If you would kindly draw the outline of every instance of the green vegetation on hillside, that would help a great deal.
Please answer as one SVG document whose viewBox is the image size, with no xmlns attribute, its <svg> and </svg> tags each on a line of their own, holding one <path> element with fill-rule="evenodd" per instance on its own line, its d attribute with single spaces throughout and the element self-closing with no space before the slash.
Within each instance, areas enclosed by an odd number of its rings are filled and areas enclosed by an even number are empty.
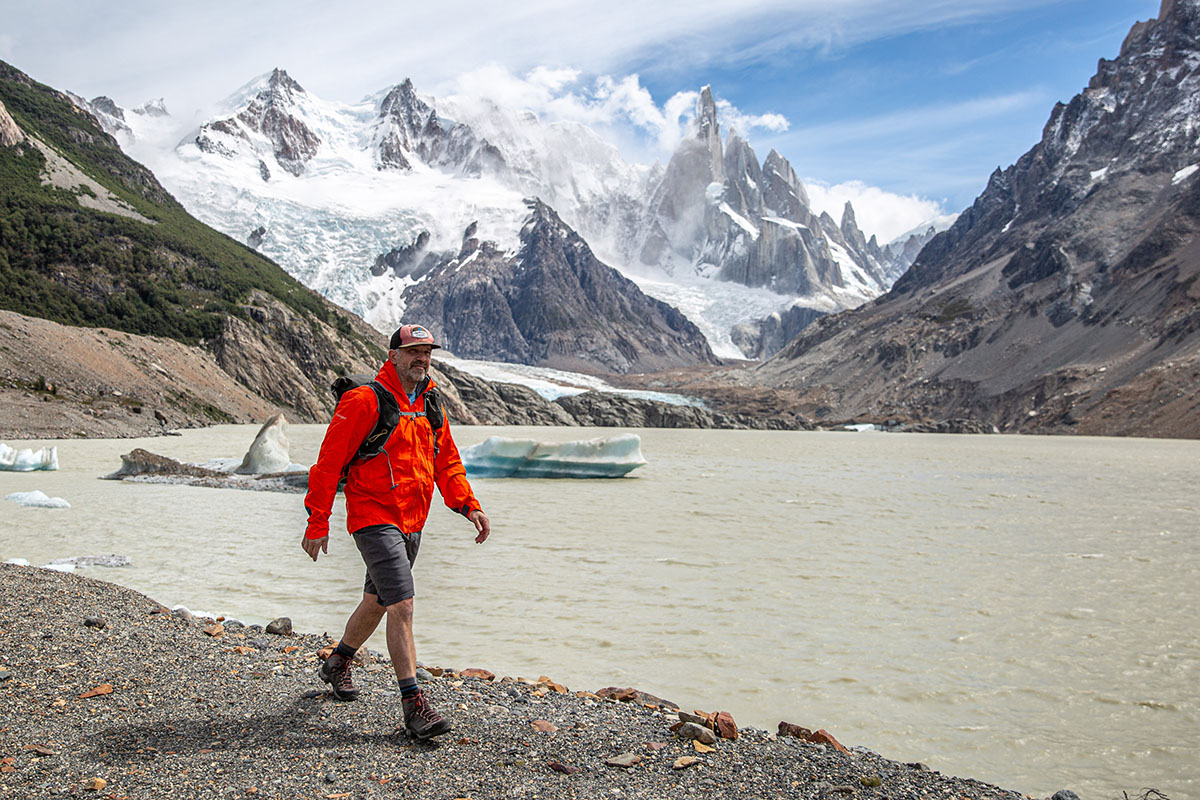
<svg viewBox="0 0 1200 800">
<path fill-rule="evenodd" d="M 19 126 L 51 147 L 154 224 L 81 207 L 74 193 L 41 184 L 46 157 L 29 143 L 0 148 L 0 308 L 72 325 L 109 327 L 133 333 L 161 335 L 193 345 L 220 332 L 224 315 L 237 314 L 253 289 L 264 290 L 304 316 L 332 324 L 343 334 L 358 338 L 342 316 L 270 260 L 191 217 L 143 166 L 126 157 L 90 116 L 78 110 L 63 94 L 35 82 L 0 60 L 0 99 Z"/>
</svg>

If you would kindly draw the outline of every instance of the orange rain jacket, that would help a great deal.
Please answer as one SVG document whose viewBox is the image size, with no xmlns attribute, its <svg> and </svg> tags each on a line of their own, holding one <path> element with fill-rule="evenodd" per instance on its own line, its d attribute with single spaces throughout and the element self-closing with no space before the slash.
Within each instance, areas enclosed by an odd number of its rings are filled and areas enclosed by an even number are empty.
<svg viewBox="0 0 1200 800">
<path fill-rule="evenodd" d="M 378 418 L 377 399 L 369 386 L 358 387 L 343 394 L 326 432 L 316 462 L 310 469 L 305 506 L 309 513 L 306 538 L 318 539 L 328 535 L 330 514 L 340 478 L 346 472 L 347 529 L 352 532 L 374 524 L 393 524 L 406 534 L 423 530 L 430 507 L 435 483 L 449 508 L 466 516 L 481 507 L 472 492 L 447 420 L 437 432 L 437 453 L 435 459 L 434 432 L 426 417 L 405 416 L 405 412 L 423 412 L 425 397 L 423 393 L 411 405 L 391 362 L 385 362 L 375 379 L 394 394 L 401 412 L 399 423 L 379 455 L 360 464 L 349 465 L 364 438 L 372 430 Z M 430 380 L 426 391 L 435 385 Z"/>
</svg>

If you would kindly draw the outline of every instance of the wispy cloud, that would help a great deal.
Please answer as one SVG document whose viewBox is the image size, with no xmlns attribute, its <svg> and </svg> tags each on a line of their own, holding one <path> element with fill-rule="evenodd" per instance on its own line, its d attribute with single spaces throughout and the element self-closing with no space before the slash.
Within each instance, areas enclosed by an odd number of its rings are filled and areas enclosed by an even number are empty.
<svg viewBox="0 0 1200 800">
<path fill-rule="evenodd" d="M 999 117 L 1032 107 L 1039 108 L 1047 107 L 1047 98 L 1044 90 L 1035 89 L 957 102 L 921 106 L 871 117 L 845 118 L 825 123 L 794 129 L 794 136 L 810 141 L 834 141 L 843 143 L 872 142 L 913 132 L 942 131 L 963 128 L 982 121 Z"/>
<path fill-rule="evenodd" d="M 641 83 L 638 75 L 585 77 L 577 70 L 538 66 L 523 76 L 515 75 L 500 64 L 491 64 L 458 76 L 449 84 L 448 99 L 457 102 L 493 102 L 505 107 L 531 111 L 545 122 L 564 121 L 577 122 L 626 140 L 633 151 L 628 155 L 650 159 L 667 157 L 686 133 L 688 123 L 693 117 L 699 93 L 695 91 L 679 91 L 659 105 Z M 756 131 L 782 132 L 788 130 L 789 122 L 782 114 L 747 114 L 725 99 L 716 99 L 719 117 L 725 130 L 734 127 L 743 135 Z"/>
</svg>

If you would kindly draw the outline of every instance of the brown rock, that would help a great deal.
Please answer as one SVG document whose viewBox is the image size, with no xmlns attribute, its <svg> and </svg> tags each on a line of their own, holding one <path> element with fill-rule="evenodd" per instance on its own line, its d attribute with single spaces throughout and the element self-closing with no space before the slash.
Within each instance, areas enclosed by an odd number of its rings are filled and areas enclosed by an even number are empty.
<svg viewBox="0 0 1200 800">
<path fill-rule="evenodd" d="M 547 765 L 551 770 L 569 775 L 578 772 L 580 768 L 555 761 L 550 761 Z"/>
<path fill-rule="evenodd" d="M 787 736 L 800 739 L 807 741 L 812 734 L 811 730 L 796 724 L 790 723 L 785 721 L 781 721 L 778 726 L 778 736 Z"/>
<path fill-rule="evenodd" d="M 629 768 L 641 762 L 642 758 L 640 755 L 629 753 L 624 753 L 610 758 L 605 761 L 607 765 L 625 768 Z"/>
<path fill-rule="evenodd" d="M 701 762 L 699 758 L 692 756 L 684 756 L 675 760 L 672 765 L 673 769 L 678 770 L 685 769 Z"/>
<path fill-rule="evenodd" d="M 555 732 L 559 729 L 552 723 L 543 719 L 534 719 L 530 724 L 536 731 L 551 733 Z"/>
<path fill-rule="evenodd" d="M 495 679 L 495 674 L 485 669 L 475 668 L 468 668 L 463 670 L 459 673 L 461 677 L 470 678 L 474 678 L 486 681 L 491 681 Z"/>
<path fill-rule="evenodd" d="M 213 638 L 217 638 L 223 635 L 225 631 L 224 626 L 219 623 L 212 623 L 204 628 L 203 632 Z"/>
<path fill-rule="evenodd" d="M 717 713 L 715 720 L 716 732 L 723 738 L 732 740 L 736 740 L 739 735 L 739 730 L 732 716 L 729 712 L 722 711 Z"/>
<path fill-rule="evenodd" d="M 828 745 L 832 747 L 836 750 L 843 753 L 848 753 L 848 750 L 842 745 L 830 734 L 826 730 L 822 729 L 813 733 L 808 737 L 808 741 L 815 743 Z"/>
<path fill-rule="evenodd" d="M 596 692 L 599 697 L 617 700 L 623 702 L 633 702 L 643 706 L 650 706 L 661 708 L 678 709 L 678 704 L 655 696 L 649 693 L 629 687 L 624 688 L 612 687 L 607 687 Z"/>
<path fill-rule="evenodd" d="M 80 699 L 83 699 L 110 694 L 114 691 L 113 686 L 108 683 L 104 683 L 79 695 Z"/>
<path fill-rule="evenodd" d="M 96 791 L 103 790 L 109 784 L 105 779 L 97 777 L 92 777 L 85 785 L 85 789 L 89 791 Z"/>
<path fill-rule="evenodd" d="M 666 748 L 667 744 L 663 742 L 646 742 L 645 744 L 646 748 L 652 751 L 656 751 Z"/>
</svg>

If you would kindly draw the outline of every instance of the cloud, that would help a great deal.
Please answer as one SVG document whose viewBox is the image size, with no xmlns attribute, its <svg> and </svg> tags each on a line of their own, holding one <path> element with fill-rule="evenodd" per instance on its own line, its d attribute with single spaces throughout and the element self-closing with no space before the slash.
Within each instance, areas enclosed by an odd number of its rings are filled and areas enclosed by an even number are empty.
<svg viewBox="0 0 1200 800">
<path fill-rule="evenodd" d="M 967 127 L 984 120 L 1000 117 L 1031 107 L 1040 108 L 1047 107 L 1045 91 L 1035 89 L 989 97 L 977 98 L 965 101 L 923 106 L 871 117 L 841 119 L 831 122 L 795 130 L 796 135 L 810 141 L 847 143 L 868 141 L 873 142 L 892 140 L 901 134 L 939 132 L 943 135 L 949 129 Z M 923 135 L 925 141 L 934 141 L 939 137 Z"/>
<path fill-rule="evenodd" d="M 699 93 L 694 91 L 677 92 L 659 105 L 637 75 L 585 77 L 579 70 L 538 66 L 521 78 L 498 64 L 490 64 L 458 76 L 450 82 L 444 95 L 452 103 L 478 105 L 489 101 L 503 107 L 530 111 L 544 122 L 570 121 L 583 124 L 609 135 L 626 145 L 626 156 L 636 160 L 668 157 L 687 132 L 688 123 L 693 118 Z M 786 131 L 790 124 L 783 115 L 772 113 L 757 115 L 744 113 L 728 101 L 718 100 L 717 105 L 722 126 L 727 132 L 732 125 L 743 135 L 755 130 Z"/>
<path fill-rule="evenodd" d="M 849 201 L 853 206 L 858 226 L 869 238 L 873 233 L 883 245 L 918 225 L 947 213 L 940 202 L 914 195 L 900 195 L 857 181 L 850 181 L 830 186 L 817 180 L 806 179 L 805 184 L 815 213 L 826 212 L 840 223 L 845 203 Z"/>
<path fill-rule="evenodd" d="M 780 133 L 787 131 L 790 126 L 788 119 L 783 115 L 775 113 L 768 113 L 757 115 L 748 115 L 743 113 L 726 100 L 717 100 L 715 103 L 723 129 L 727 132 L 732 129 L 744 137 L 747 133 L 759 130 Z"/>
</svg>

